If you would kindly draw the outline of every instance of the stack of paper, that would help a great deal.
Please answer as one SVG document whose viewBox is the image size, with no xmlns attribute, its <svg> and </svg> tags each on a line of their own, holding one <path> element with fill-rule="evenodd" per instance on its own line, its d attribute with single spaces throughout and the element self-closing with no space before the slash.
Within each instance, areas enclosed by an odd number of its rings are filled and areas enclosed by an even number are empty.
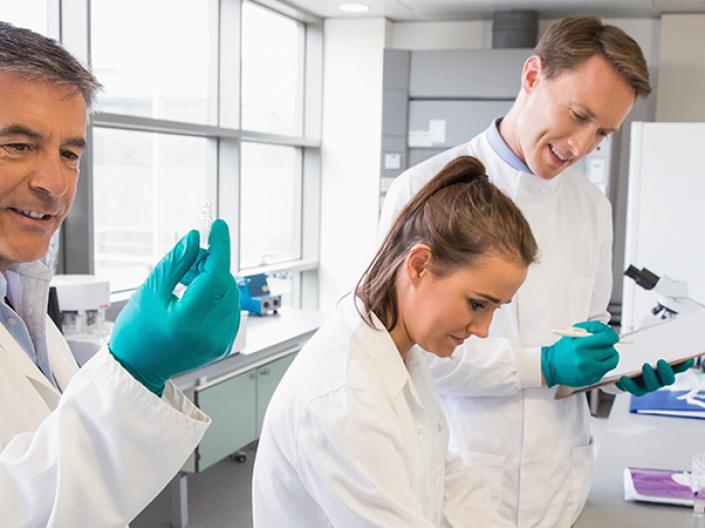
<svg viewBox="0 0 705 528">
<path fill-rule="evenodd" d="M 675 391 L 666 389 L 653 392 L 640 397 L 632 396 L 630 406 L 630 412 L 642 414 L 664 415 L 681 417 L 705 419 L 705 395 L 701 394 L 694 395 L 692 398 L 685 398 L 691 391 Z"/>
<path fill-rule="evenodd" d="M 694 495 L 690 485 L 690 474 L 684 471 L 638 468 L 624 468 L 624 494 L 625 500 L 632 500 L 688 506 L 692 507 Z"/>
</svg>

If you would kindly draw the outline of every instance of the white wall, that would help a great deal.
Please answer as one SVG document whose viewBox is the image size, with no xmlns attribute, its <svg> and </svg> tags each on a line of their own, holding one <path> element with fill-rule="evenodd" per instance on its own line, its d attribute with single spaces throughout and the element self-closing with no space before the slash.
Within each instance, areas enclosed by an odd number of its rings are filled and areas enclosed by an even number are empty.
<svg viewBox="0 0 705 528">
<path fill-rule="evenodd" d="M 492 40 L 492 22 L 488 20 L 464 20 L 462 21 L 413 22 L 399 22 L 391 24 L 390 47 L 400 49 L 420 50 L 439 49 L 475 49 L 490 48 Z M 604 22 L 622 28 L 639 43 L 649 64 L 654 65 L 658 62 L 659 28 L 659 19 L 649 18 L 605 18 Z M 539 19 L 539 37 L 548 26 L 557 19 Z"/>
<path fill-rule="evenodd" d="M 479 49 L 491 47 L 491 38 L 492 22 L 488 20 L 467 20 L 463 21 L 411 22 L 399 22 L 392 24 L 391 30 L 390 47 L 398 49 L 419 50 L 446 49 Z"/>
<path fill-rule="evenodd" d="M 324 55 L 323 114 L 321 160 L 322 170 L 320 278 L 319 309 L 330 311 L 341 296 L 352 289 L 372 257 L 376 246 L 380 166 L 382 112 L 383 54 L 389 32 L 389 22 L 381 18 L 366 19 L 327 19 L 324 26 Z"/>
<path fill-rule="evenodd" d="M 658 97 L 656 103 L 656 121 L 705 121 L 705 39 L 705 15 L 687 14 L 689 15 L 663 15 L 661 20 L 660 59 L 660 73 L 658 81 Z"/>
</svg>

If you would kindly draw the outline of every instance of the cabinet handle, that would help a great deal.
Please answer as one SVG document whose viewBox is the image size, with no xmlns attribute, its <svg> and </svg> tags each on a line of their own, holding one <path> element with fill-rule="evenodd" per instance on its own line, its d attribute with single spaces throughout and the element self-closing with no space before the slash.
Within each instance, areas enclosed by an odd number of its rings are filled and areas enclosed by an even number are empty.
<svg viewBox="0 0 705 528">
<path fill-rule="evenodd" d="M 261 369 L 260 370 L 260 374 L 265 376 L 270 374 L 271 373 L 269 368 L 263 368 Z"/>
<path fill-rule="evenodd" d="M 253 371 L 248 374 L 249 379 L 253 379 L 253 380 L 257 378 L 257 372 L 255 371 Z"/>
</svg>

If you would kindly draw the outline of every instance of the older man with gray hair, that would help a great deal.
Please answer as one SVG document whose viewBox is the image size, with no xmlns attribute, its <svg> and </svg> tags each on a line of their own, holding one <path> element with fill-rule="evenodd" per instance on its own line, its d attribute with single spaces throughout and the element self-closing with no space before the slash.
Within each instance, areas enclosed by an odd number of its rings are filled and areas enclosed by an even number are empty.
<svg viewBox="0 0 705 528">
<path fill-rule="evenodd" d="M 0 526 L 121 527 L 134 518 L 170 480 L 199 442 L 210 421 L 168 379 L 224 355 L 231 346 L 239 325 L 238 289 L 229 270 L 230 246 L 227 225 L 219 219 L 212 225 L 208 252 L 199 251 L 199 233 L 191 230 L 157 266 L 119 315 L 110 343 L 79 370 L 61 334 L 46 316 L 50 272 L 40 261 L 52 237 L 69 211 L 76 191 L 81 155 L 85 149 L 88 112 L 99 85 L 94 77 L 53 40 L 0 21 L 0 409 Z M 181 300 L 171 293 L 179 281 L 189 284 Z"/>
</svg>

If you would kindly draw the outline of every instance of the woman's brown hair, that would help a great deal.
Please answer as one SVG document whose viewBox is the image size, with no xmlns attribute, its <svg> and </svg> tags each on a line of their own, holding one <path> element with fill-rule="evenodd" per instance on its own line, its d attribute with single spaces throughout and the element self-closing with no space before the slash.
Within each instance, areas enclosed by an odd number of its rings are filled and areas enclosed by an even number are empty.
<svg viewBox="0 0 705 528">
<path fill-rule="evenodd" d="M 439 276 L 447 275 L 459 267 L 471 264 L 476 257 L 493 252 L 528 266 L 536 260 L 537 245 L 528 223 L 518 208 L 506 195 L 490 182 L 480 161 L 470 156 L 461 156 L 448 163 L 438 174 L 425 184 L 400 213 L 369 266 L 356 286 L 355 293 L 363 302 L 366 313 L 362 316 L 370 326 L 374 326 L 370 312 L 376 314 L 389 331 L 397 325 L 399 314 L 396 299 L 396 285 L 397 271 L 404 261 L 408 250 L 416 244 L 425 244 L 431 249 L 433 273 Z"/>
</svg>

